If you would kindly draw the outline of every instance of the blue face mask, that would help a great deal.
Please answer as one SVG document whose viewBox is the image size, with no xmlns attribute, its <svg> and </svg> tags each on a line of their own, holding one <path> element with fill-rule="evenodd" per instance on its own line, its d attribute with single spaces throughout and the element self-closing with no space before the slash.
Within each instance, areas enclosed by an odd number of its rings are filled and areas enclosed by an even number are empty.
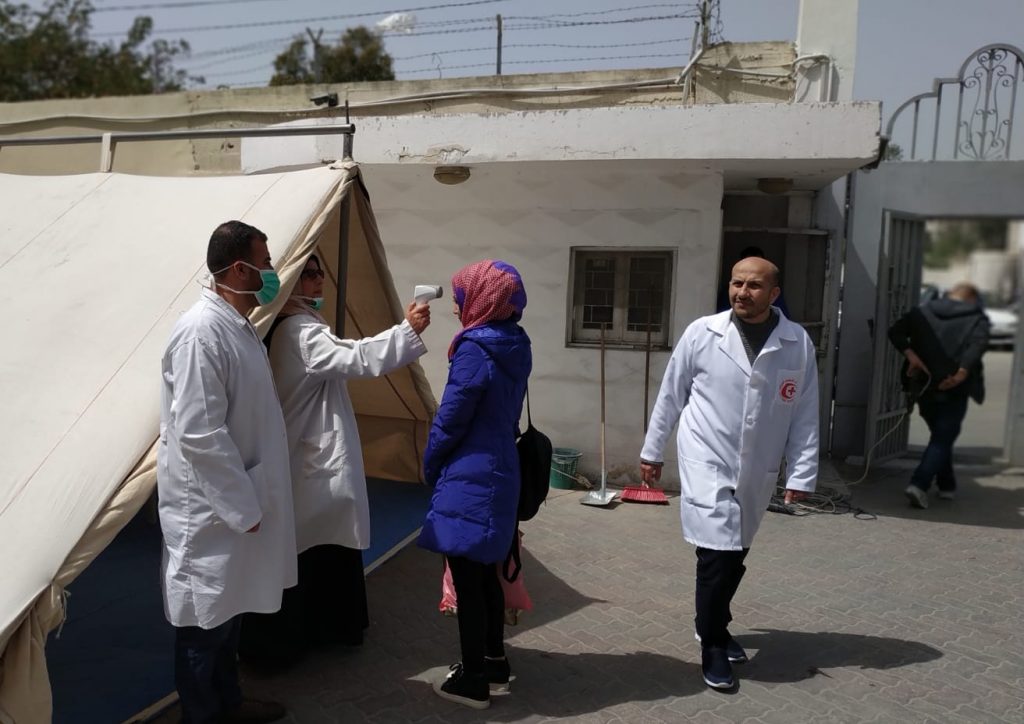
<svg viewBox="0 0 1024 724">
<path fill-rule="evenodd" d="M 262 281 L 262 285 L 260 289 L 256 291 L 239 291 L 218 282 L 213 282 L 218 286 L 240 294 L 254 294 L 259 305 L 264 305 L 268 304 L 275 299 L 280 289 L 280 280 L 277 273 L 274 269 L 260 269 L 251 264 L 243 261 L 242 264 L 259 272 Z M 226 270 L 230 266 L 214 273 L 214 276 Z"/>
<path fill-rule="evenodd" d="M 323 297 L 310 297 L 299 295 L 295 295 L 295 297 L 302 300 L 308 304 L 311 308 L 318 311 L 322 309 L 323 305 Z"/>
</svg>

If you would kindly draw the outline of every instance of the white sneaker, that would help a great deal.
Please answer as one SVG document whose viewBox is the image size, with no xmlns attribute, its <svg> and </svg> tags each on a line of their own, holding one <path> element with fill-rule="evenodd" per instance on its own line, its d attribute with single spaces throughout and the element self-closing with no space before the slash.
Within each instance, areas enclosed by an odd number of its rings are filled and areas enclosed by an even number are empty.
<svg viewBox="0 0 1024 724">
<path fill-rule="evenodd" d="M 951 501 L 955 499 L 955 491 L 938 491 L 938 497 L 943 500 Z"/>
<path fill-rule="evenodd" d="M 916 486 L 912 484 L 905 489 L 905 493 L 912 507 L 923 509 L 928 509 L 928 498 L 927 493 Z"/>
</svg>

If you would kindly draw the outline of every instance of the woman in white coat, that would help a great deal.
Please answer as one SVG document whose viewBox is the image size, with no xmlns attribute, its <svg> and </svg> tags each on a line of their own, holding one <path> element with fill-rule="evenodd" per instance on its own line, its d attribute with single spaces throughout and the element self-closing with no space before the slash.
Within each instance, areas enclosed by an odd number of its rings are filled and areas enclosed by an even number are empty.
<svg viewBox="0 0 1024 724">
<path fill-rule="evenodd" d="M 707 685 L 728 690 L 735 684 L 730 664 L 746 661 L 746 653 L 728 632 L 731 602 L 745 570 L 743 561 L 778 483 L 781 459 L 786 458 L 786 501 L 802 497 L 815 489 L 818 463 L 818 393 L 815 348 L 802 326 L 788 320 L 772 303 L 780 294 L 778 269 L 768 260 L 750 257 L 734 265 L 729 288 L 731 310 L 693 321 L 687 328 L 670 357 L 641 455 L 641 474 L 646 483 L 660 479 L 664 445 L 678 424 L 677 447 L 682 498 L 680 506 L 684 539 L 697 546 L 696 629 L 702 644 L 702 668 Z"/>
<path fill-rule="evenodd" d="M 370 518 L 364 467 L 355 414 L 346 387 L 346 379 L 381 376 L 411 363 L 427 351 L 419 335 L 429 325 L 429 305 L 411 303 L 403 322 L 375 336 L 359 340 L 338 339 L 318 312 L 322 302 L 324 273 L 315 254 L 307 262 L 292 295 L 265 339 L 285 419 L 290 457 L 298 557 L 298 586 L 286 591 L 281 609 L 277 614 L 248 616 L 243 624 L 241 653 L 250 659 L 276 665 L 292 662 L 311 644 L 361 644 L 368 619 L 361 552 L 370 546 Z"/>
</svg>

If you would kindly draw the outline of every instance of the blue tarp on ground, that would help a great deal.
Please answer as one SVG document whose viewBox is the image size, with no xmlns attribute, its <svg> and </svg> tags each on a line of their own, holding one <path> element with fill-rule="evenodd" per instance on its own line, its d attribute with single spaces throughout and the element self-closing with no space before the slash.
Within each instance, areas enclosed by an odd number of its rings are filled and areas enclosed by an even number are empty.
<svg viewBox="0 0 1024 724">
<path fill-rule="evenodd" d="M 52 635 L 47 645 L 47 658 L 54 700 L 54 722 L 58 724 L 110 724 L 124 721 L 173 691 L 173 629 L 164 619 L 159 585 L 160 531 L 145 507 L 115 540 L 71 586 L 67 618 L 59 639 Z M 423 485 L 370 479 L 368 485 L 374 545 L 364 554 L 364 565 L 369 567 L 420 527 L 429 502 L 430 489 Z"/>
</svg>

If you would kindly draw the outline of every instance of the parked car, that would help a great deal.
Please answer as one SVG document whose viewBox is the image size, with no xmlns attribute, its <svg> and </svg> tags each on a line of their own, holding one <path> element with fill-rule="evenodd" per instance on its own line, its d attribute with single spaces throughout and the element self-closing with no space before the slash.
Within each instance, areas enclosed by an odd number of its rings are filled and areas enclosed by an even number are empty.
<svg viewBox="0 0 1024 724">
<path fill-rule="evenodd" d="M 986 308 L 985 312 L 990 322 L 990 329 L 989 348 L 998 349 L 1013 349 L 1017 335 L 1018 323 L 1018 314 L 1013 310 L 1006 308 Z"/>
</svg>

